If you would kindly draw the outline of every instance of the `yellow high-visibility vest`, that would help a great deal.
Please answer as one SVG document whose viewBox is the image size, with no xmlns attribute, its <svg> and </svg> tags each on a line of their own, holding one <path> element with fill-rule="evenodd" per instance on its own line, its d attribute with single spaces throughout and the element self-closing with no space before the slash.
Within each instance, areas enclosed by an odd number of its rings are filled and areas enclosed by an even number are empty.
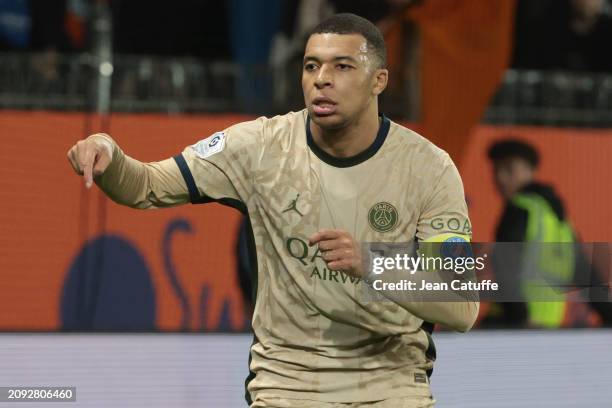
<svg viewBox="0 0 612 408">
<path fill-rule="evenodd" d="M 548 328 L 556 328 L 561 326 L 565 316 L 567 304 L 563 286 L 572 283 L 575 265 L 574 233 L 571 226 L 566 221 L 560 220 L 546 199 L 537 194 L 529 193 L 518 193 L 511 199 L 514 204 L 528 212 L 528 217 L 521 271 L 522 277 L 521 288 L 527 304 L 529 321 L 535 325 Z"/>
</svg>

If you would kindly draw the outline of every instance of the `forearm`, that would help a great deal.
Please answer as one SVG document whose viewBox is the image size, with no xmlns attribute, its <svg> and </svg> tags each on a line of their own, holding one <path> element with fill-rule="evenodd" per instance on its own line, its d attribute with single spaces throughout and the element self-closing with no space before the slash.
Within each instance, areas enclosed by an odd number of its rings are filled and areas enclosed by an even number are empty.
<svg viewBox="0 0 612 408">
<path fill-rule="evenodd" d="M 103 174 L 95 178 L 95 182 L 104 193 L 114 201 L 122 205 L 140 209 L 167 207 L 189 202 L 189 197 L 185 184 L 173 159 L 150 163 L 143 163 L 126 155 L 112 139 L 107 137 L 113 144 L 113 157 L 111 163 Z"/>
<path fill-rule="evenodd" d="M 417 317 L 425 321 L 441 324 L 457 331 L 466 332 L 472 327 L 477 318 L 479 309 L 478 292 L 474 290 L 453 290 L 449 279 L 436 272 L 421 272 L 411 275 L 405 271 L 388 271 L 367 280 L 375 291 L 383 295 L 386 299 L 391 300 Z M 401 282 L 412 281 L 411 289 L 393 290 L 387 285 Z M 436 291 L 422 289 L 424 282 L 432 287 L 443 287 L 447 284 L 447 289 Z M 459 282 L 466 282 L 470 279 L 459 278 Z"/>
<path fill-rule="evenodd" d="M 449 302 L 444 301 L 410 302 L 402 301 L 399 305 L 421 319 L 429 322 L 441 324 L 456 331 L 462 332 L 466 332 L 470 330 L 474 324 L 477 318 L 479 309 L 479 301 L 473 301 Z"/>
</svg>

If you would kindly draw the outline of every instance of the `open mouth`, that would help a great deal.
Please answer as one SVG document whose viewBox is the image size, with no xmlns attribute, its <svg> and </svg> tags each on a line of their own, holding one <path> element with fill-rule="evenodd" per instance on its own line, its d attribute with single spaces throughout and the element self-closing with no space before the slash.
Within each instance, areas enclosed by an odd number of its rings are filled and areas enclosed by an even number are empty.
<svg viewBox="0 0 612 408">
<path fill-rule="evenodd" d="M 315 115 L 320 116 L 327 116 L 331 115 L 335 113 L 337 104 L 329 98 L 325 97 L 318 97 L 313 100 L 313 111 Z"/>
</svg>

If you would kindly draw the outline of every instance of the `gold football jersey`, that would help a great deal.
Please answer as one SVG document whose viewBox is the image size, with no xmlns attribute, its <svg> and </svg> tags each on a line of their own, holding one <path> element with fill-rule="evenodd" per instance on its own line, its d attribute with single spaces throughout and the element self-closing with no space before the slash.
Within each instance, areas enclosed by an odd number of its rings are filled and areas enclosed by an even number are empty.
<svg viewBox="0 0 612 408">
<path fill-rule="evenodd" d="M 316 246 L 308 246 L 309 236 L 324 228 L 344 229 L 360 242 L 398 242 L 421 241 L 445 233 L 472 235 L 462 183 L 456 167 L 446 153 L 418 134 L 381 116 L 381 124 L 375 140 L 368 149 L 351 158 L 337 158 L 326 153 L 313 142 L 307 110 L 298 112 L 236 124 L 188 147 L 174 159 L 185 181 L 191 203 L 216 201 L 236 207 L 248 214 L 252 227 L 256 257 L 254 262 L 256 292 L 253 320 L 254 341 L 250 351 L 250 375 L 247 381 L 247 399 L 284 398 L 332 402 L 362 402 L 413 396 L 430 397 L 428 374 L 434 362 L 433 345 L 422 320 L 393 302 L 366 302 L 361 291 L 364 281 L 327 268 Z M 165 197 L 178 197 L 175 191 Z"/>
</svg>

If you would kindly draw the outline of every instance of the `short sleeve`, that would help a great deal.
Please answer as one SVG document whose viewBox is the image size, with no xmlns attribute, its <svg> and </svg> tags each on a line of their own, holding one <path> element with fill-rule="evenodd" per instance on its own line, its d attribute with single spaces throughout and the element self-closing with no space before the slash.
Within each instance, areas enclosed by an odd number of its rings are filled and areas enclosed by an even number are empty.
<svg viewBox="0 0 612 408">
<path fill-rule="evenodd" d="M 454 235 L 461 235 L 470 241 L 472 232 L 461 178 L 456 167 L 449 156 L 445 154 L 440 175 L 433 179 L 433 187 L 423 204 L 417 226 L 417 241 L 437 241 L 436 237 L 448 237 Z"/>
<path fill-rule="evenodd" d="M 242 209 L 252 194 L 254 174 L 259 167 L 263 149 L 263 132 L 265 117 L 259 119 L 234 125 L 222 131 L 217 132 L 184 149 L 182 153 L 174 157 L 189 190 L 190 201 L 195 204 L 204 203 L 215 201 Z"/>
</svg>

